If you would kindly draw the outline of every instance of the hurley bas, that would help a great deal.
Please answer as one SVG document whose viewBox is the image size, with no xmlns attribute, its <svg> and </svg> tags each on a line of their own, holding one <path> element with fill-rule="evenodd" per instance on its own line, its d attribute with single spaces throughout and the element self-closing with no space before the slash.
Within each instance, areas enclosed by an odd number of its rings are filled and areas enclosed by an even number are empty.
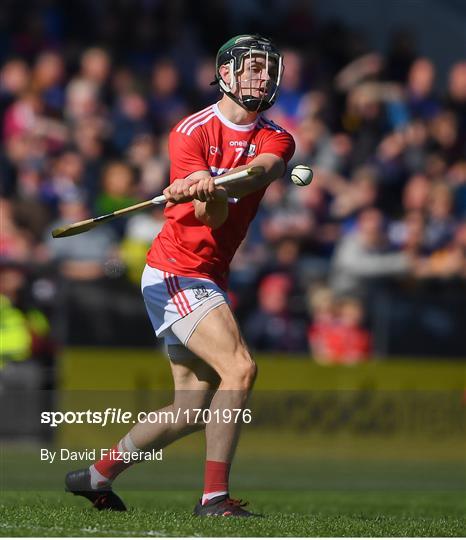
<svg viewBox="0 0 466 540">
<path fill-rule="evenodd" d="M 94 449 L 87 449 L 80 451 L 73 451 L 69 449 L 63 448 L 58 451 L 54 451 L 44 448 L 40 448 L 40 457 L 41 461 L 46 461 L 52 464 L 55 460 L 60 461 L 81 461 L 108 458 L 126 463 L 141 461 L 162 461 L 163 457 L 163 449 L 155 450 L 155 449 L 144 451 L 119 451 L 115 449 L 102 449 L 98 452 Z"/>
</svg>

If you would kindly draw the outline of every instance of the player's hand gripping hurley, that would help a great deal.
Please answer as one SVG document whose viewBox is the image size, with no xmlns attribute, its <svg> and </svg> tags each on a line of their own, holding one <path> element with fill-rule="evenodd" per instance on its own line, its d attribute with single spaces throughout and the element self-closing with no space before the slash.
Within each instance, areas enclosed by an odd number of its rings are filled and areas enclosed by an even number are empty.
<svg viewBox="0 0 466 540">
<path fill-rule="evenodd" d="M 142 202 L 132 206 L 118 210 L 108 214 L 78 222 L 63 227 L 57 228 L 52 231 L 53 238 L 59 238 L 76 235 L 91 230 L 100 224 L 130 213 L 148 208 L 154 205 L 163 204 L 167 202 L 164 195 L 160 195 L 150 200 Z M 237 172 L 225 175 L 214 180 L 215 185 L 220 186 L 236 180 L 240 180 L 249 177 L 263 174 L 264 168 L 260 166 L 254 166 L 247 169 Z"/>
</svg>

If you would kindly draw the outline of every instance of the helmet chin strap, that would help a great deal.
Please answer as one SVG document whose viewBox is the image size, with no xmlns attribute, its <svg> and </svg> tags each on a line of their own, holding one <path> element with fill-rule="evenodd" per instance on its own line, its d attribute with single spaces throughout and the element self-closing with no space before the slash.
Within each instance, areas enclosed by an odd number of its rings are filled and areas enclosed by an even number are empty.
<svg viewBox="0 0 466 540">
<path fill-rule="evenodd" d="M 225 94 L 236 103 L 244 109 L 249 112 L 261 112 L 266 110 L 272 106 L 272 104 L 265 100 L 250 95 L 246 95 L 241 99 L 235 95 L 228 91 L 224 91 Z"/>
<path fill-rule="evenodd" d="M 269 108 L 271 104 L 264 100 L 260 98 L 255 97 L 251 95 L 244 95 L 241 101 L 241 106 L 250 112 L 261 112 Z"/>
</svg>

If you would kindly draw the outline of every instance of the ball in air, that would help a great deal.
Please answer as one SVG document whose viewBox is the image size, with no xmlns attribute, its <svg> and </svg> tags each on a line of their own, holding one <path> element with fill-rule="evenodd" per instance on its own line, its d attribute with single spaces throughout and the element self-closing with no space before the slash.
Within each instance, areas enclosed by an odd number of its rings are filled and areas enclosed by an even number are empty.
<svg viewBox="0 0 466 540">
<path fill-rule="evenodd" d="M 291 175 L 291 179 L 294 184 L 298 186 L 302 186 L 309 185 L 313 178 L 313 171 L 309 166 L 305 165 L 298 165 L 293 168 Z"/>
</svg>

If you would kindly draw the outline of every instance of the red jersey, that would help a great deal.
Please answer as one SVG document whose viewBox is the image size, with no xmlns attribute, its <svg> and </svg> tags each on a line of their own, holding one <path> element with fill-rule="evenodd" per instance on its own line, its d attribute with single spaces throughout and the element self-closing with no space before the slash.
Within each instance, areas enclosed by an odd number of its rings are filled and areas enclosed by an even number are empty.
<svg viewBox="0 0 466 540">
<path fill-rule="evenodd" d="M 208 171 L 212 177 L 222 174 L 233 168 L 247 164 L 260 154 L 270 153 L 282 158 L 287 163 L 292 157 L 295 147 L 293 137 L 279 126 L 259 115 L 254 123 L 247 125 L 237 125 L 225 118 L 216 103 L 180 121 L 172 130 L 169 137 L 169 155 L 171 163 L 170 182 L 178 178 L 184 178 L 197 171 Z M 204 277 L 212 280 L 226 290 L 230 262 L 246 234 L 249 225 L 256 214 L 260 202 L 267 187 L 239 199 L 229 199 L 229 214 L 225 224 L 214 230 L 200 222 L 195 216 L 193 202 L 177 204 L 164 210 L 166 221 L 160 233 L 154 240 L 147 256 L 147 263 L 151 266 L 175 274 L 190 277 Z"/>
<path fill-rule="evenodd" d="M 336 322 L 315 322 L 310 327 L 308 333 L 308 337 L 311 347 L 313 353 L 317 359 L 332 364 L 352 364 L 361 362 L 367 360 L 371 352 L 371 337 L 368 331 L 359 327 L 344 326 Z"/>
</svg>

